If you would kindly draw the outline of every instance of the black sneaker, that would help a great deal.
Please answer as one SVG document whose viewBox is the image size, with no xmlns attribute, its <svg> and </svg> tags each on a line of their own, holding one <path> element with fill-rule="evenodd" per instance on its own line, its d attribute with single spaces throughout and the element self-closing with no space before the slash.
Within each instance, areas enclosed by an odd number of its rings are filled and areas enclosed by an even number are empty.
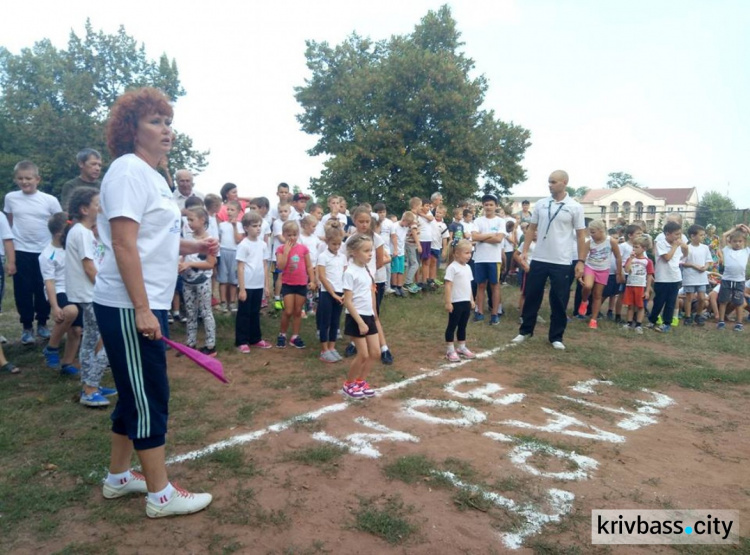
<svg viewBox="0 0 750 555">
<path fill-rule="evenodd" d="M 381 353 L 381 360 L 382 364 L 389 365 L 393 364 L 393 357 L 390 351 L 391 350 L 386 350 L 382 352 Z"/>
<path fill-rule="evenodd" d="M 212 357 L 216 357 L 217 356 L 217 352 L 215 348 L 210 348 L 206 346 L 205 346 L 200 349 L 201 353 L 208 356 Z"/>
<path fill-rule="evenodd" d="M 347 345 L 347 346 L 344 353 L 344 357 L 348 358 L 356 355 L 357 354 L 357 350 L 355 345 L 351 343 Z"/>
</svg>

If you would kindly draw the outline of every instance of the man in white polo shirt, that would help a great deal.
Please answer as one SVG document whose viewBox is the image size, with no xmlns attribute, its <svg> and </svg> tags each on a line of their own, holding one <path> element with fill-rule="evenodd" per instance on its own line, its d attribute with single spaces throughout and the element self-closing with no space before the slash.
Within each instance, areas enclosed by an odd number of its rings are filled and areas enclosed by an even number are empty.
<svg viewBox="0 0 750 555">
<path fill-rule="evenodd" d="M 549 340 L 555 349 L 564 350 L 563 337 L 567 322 L 566 309 L 570 293 L 570 272 L 574 271 L 576 280 L 583 275 L 584 267 L 585 234 L 586 230 L 583 207 L 567 194 L 568 175 L 565 171 L 557 170 L 550 175 L 548 183 L 551 196 L 536 202 L 526 235 L 531 236 L 537 231 L 536 247 L 526 280 L 525 299 L 519 333 L 511 342 L 518 344 L 533 335 L 539 309 L 544 296 L 544 288 L 548 278 L 550 282 L 549 300 L 551 311 Z M 570 253 L 573 234 L 574 232 L 577 251 L 577 262 L 573 270 Z M 524 245 L 522 256 L 526 261 L 530 242 L 526 241 Z"/>
<path fill-rule="evenodd" d="M 175 177 L 178 185 L 173 193 L 173 199 L 185 216 L 185 201 L 191 196 L 196 196 L 204 200 L 204 196 L 201 192 L 194 190 L 193 174 L 189 170 L 185 169 L 181 169 L 176 172 Z"/>
</svg>

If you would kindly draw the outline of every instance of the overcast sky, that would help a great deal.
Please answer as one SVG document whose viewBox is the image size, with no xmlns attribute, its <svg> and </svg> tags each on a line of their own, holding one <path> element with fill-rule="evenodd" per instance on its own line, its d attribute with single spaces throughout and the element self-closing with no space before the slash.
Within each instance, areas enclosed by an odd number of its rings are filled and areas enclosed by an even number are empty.
<svg viewBox="0 0 750 555">
<path fill-rule="evenodd" d="M 750 207 L 750 192 L 742 159 L 750 159 L 750 2 L 743 0 L 566 0 L 463 0 L 450 2 L 467 53 L 490 82 L 484 107 L 530 130 L 532 143 L 523 162 L 529 179 L 512 190 L 515 195 L 545 195 L 547 174 L 560 167 L 570 172 L 570 186 L 604 187 L 609 172 L 626 171 L 646 187 L 697 187 L 700 194 L 712 189 L 731 196 L 740 208 Z M 301 132 L 294 115 L 301 111 L 293 96 L 293 87 L 303 85 L 308 74 L 304 56 L 306 38 L 337 44 L 353 31 L 376 40 L 410 32 L 423 15 L 446 2 L 424 0 L 360 2 L 338 0 L 259 2 L 220 1 L 192 4 L 170 0 L 160 2 L 133 0 L 125 4 L 70 0 L 63 2 L 30 0 L 8 4 L 0 24 L 0 43 L 15 53 L 45 37 L 64 48 L 71 30 L 82 36 L 86 16 L 96 28 L 112 34 L 121 23 L 156 58 L 163 52 L 177 61 L 186 95 L 175 104 L 175 128 L 190 135 L 199 149 L 211 149 L 208 169 L 195 180 L 202 192 L 217 191 L 226 181 L 236 182 L 243 196 L 274 195 L 276 183 L 284 181 L 307 189 L 309 178 L 319 175 L 323 162 L 305 154 L 316 139 Z"/>
</svg>

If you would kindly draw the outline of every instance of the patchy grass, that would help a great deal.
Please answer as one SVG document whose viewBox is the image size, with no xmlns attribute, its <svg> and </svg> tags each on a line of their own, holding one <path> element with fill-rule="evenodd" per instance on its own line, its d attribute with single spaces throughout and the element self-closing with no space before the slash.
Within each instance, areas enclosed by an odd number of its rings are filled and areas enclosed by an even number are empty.
<svg viewBox="0 0 750 555">
<path fill-rule="evenodd" d="M 327 444 L 320 444 L 287 453 L 283 458 L 284 461 L 291 461 L 311 466 L 315 466 L 327 473 L 337 472 L 338 468 L 338 461 L 344 454 L 349 453 L 347 449 L 335 445 Z"/>
<path fill-rule="evenodd" d="M 381 538 L 390 544 L 394 545 L 403 543 L 412 537 L 418 528 L 408 517 L 415 511 L 412 506 L 405 506 L 399 495 L 387 497 L 384 503 L 377 504 L 376 498 L 359 498 L 360 507 L 355 514 L 355 529 L 372 534 Z"/>
</svg>

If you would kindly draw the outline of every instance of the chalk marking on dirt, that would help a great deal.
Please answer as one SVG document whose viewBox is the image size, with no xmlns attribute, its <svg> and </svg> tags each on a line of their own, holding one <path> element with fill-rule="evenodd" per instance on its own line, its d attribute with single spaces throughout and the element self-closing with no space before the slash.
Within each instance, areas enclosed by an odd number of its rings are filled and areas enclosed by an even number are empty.
<svg viewBox="0 0 750 555">
<path fill-rule="evenodd" d="M 348 402 L 342 402 L 320 408 L 270 425 L 265 428 L 244 434 L 240 434 L 212 444 L 200 449 L 168 458 L 166 462 L 167 465 L 198 459 L 218 451 L 228 448 L 253 442 L 270 433 L 279 433 L 293 426 L 295 422 L 314 420 L 326 414 L 340 412 L 348 408 L 352 404 Z M 445 363 L 435 369 L 377 389 L 379 396 L 407 387 L 412 384 L 422 380 L 440 375 L 446 371 L 458 368 L 474 360 L 480 360 L 488 358 L 515 345 L 510 343 L 477 354 L 475 359 L 466 359 L 456 363 Z"/>
<path fill-rule="evenodd" d="M 312 435 L 313 439 L 334 444 L 351 452 L 357 454 L 370 458 L 380 458 L 381 454 L 372 444 L 383 441 L 405 441 L 415 443 L 419 443 L 421 439 L 408 433 L 390 429 L 382 424 L 364 417 L 357 417 L 354 422 L 381 433 L 356 433 L 348 435 L 343 441 L 325 432 L 317 432 Z"/>
<path fill-rule="evenodd" d="M 467 427 L 484 422 L 487 418 L 485 413 L 452 400 L 410 399 L 403 403 L 403 411 L 405 415 L 434 424 L 445 424 L 463 427 Z M 461 417 L 453 418 L 443 418 L 430 415 L 417 409 L 424 408 L 436 408 L 451 411 L 456 413 L 460 413 Z"/>
<path fill-rule="evenodd" d="M 480 400 L 497 405 L 508 405 L 520 402 L 525 398 L 525 394 L 520 393 L 512 394 L 508 394 L 501 397 L 492 397 L 490 396 L 503 390 L 504 388 L 498 384 L 490 382 L 480 387 L 475 388 L 465 392 L 458 391 L 456 387 L 460 385 L 479 382 L 478 378 L 459 378 L 445 385 L 444 388 L 448 393 L 456 397 L 464 399 Z"/>
</svg>

